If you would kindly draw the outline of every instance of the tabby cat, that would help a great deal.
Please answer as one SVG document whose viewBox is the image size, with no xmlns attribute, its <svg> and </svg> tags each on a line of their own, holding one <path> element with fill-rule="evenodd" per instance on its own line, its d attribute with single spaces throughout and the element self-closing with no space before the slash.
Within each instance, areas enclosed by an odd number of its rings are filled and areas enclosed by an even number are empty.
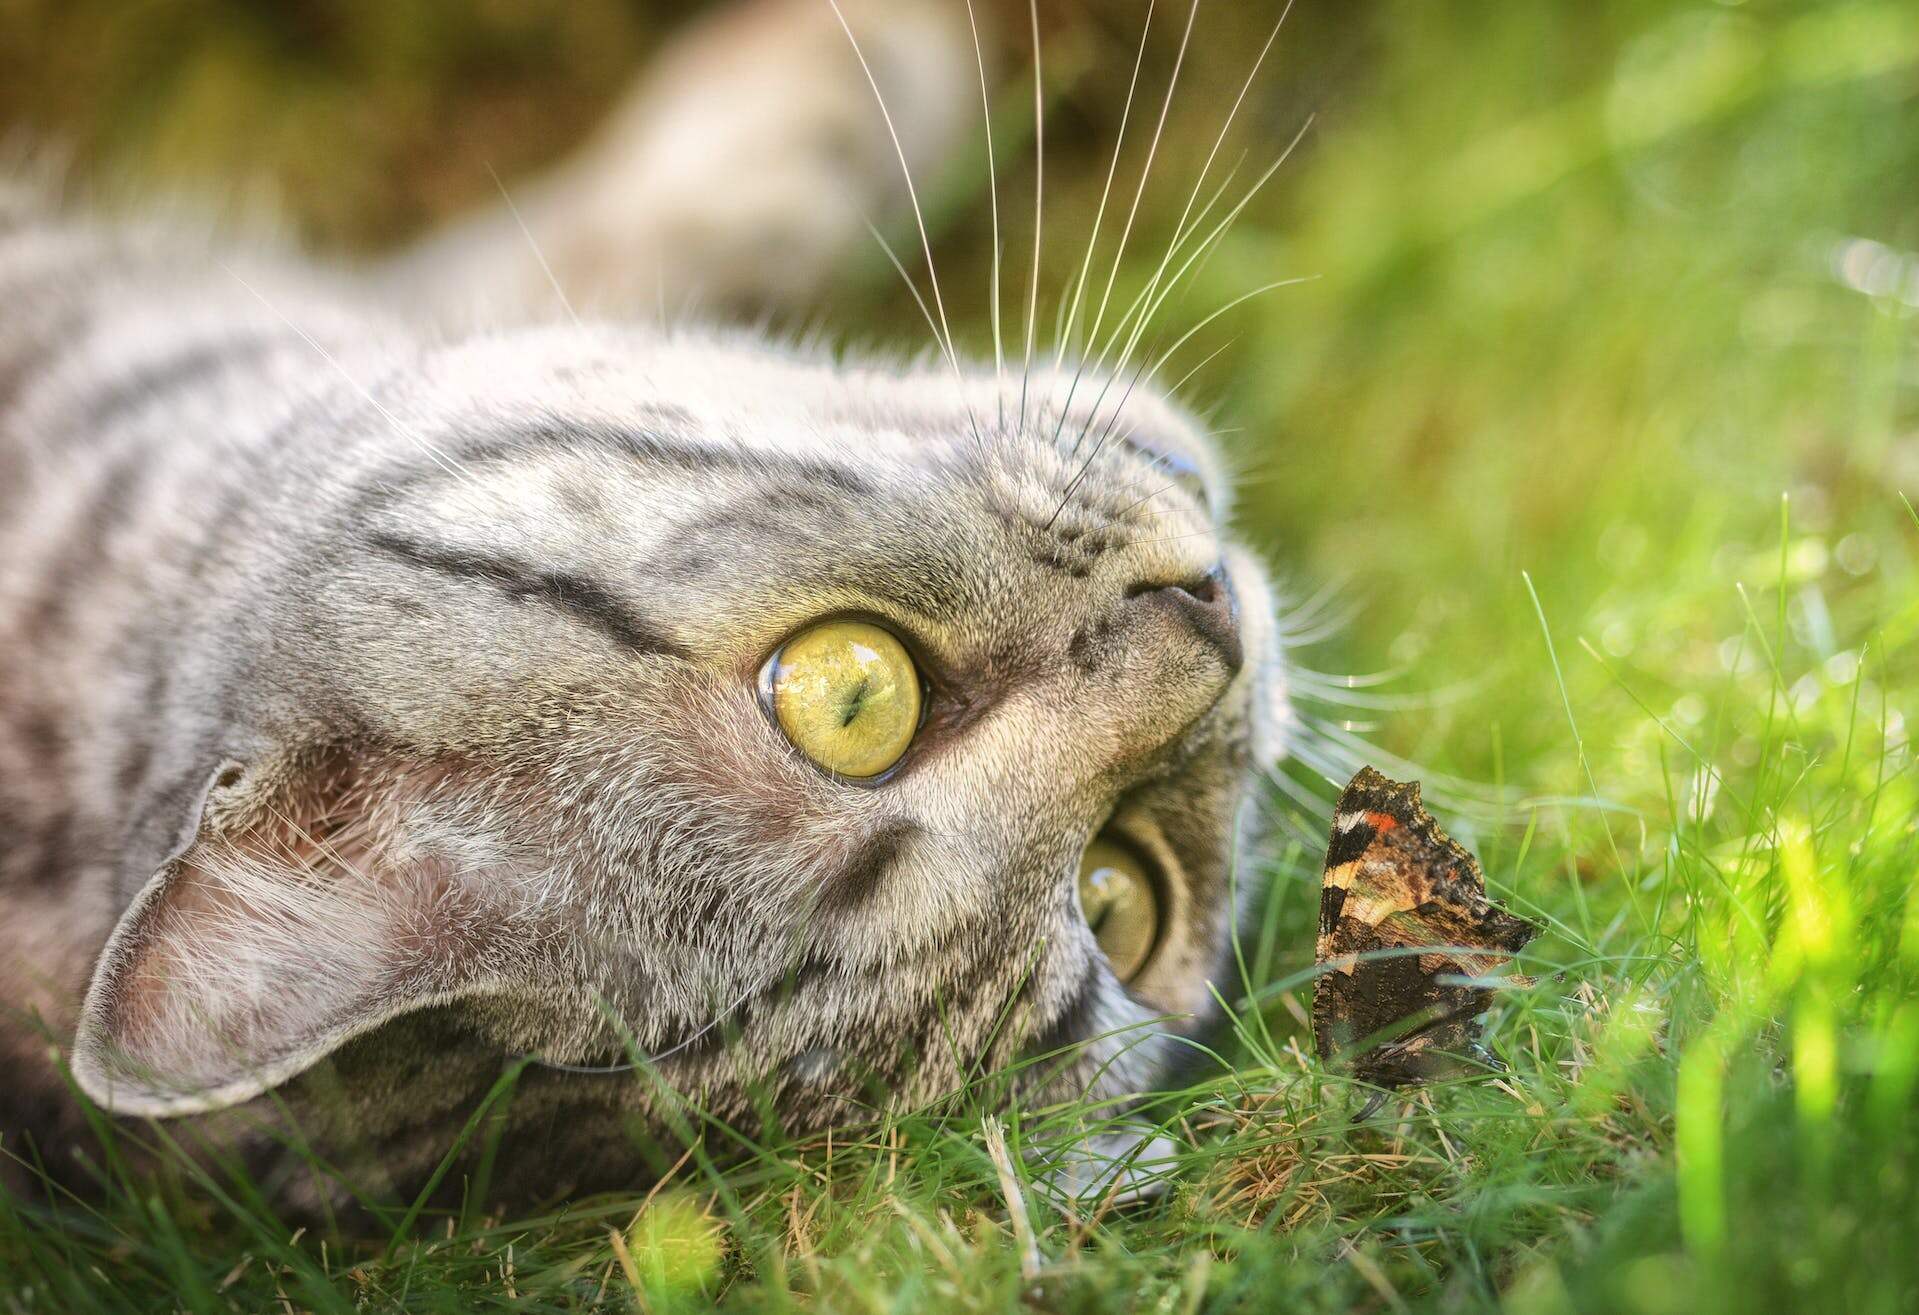
<svg viewBox="0 0 1919 1315">
<path fill-rule="evenodd" d="M 517 1069 L 496 1183 L 505 1195 L 633 1184 L 680 1100 L 741 1125 L 813 1130 L 930 1099 L 1025 1057 L 1013 1098 L 1121 1097 L 1161 1082 L 1205 1019 L 1224 966 L 1247 784 L 1280 751 L 1288 714 L 1273 602 L 1260 563 L 1226 536 L 1230 490 L 1196 423 L 1148 383 L 1050 360 L 848 359 L 746 333 L 659 325 L 657 302 L 783 306 L 817 287 L 909 176 L 948 152 L 982 91 L 964 11 L 940 0 L 845 6 L 864 66 L 825 0 L 753 4 L 687 40 L 596 145 L 545 185 L 376 269 L 336 270 L 158 225 L 91 220 L 22 183 L 0 193 L 0 993 L 0 1132 L 60 1173 L 89 1150 L 81 1100 L 127 1119 L 188 1118 L 190 1143 L 240 1155 L 286 1197 L 323 1192 L 283 1147 L 313 1148 L 369 1191 L 417 1186 L 500 1075 Z"/>
</svg>

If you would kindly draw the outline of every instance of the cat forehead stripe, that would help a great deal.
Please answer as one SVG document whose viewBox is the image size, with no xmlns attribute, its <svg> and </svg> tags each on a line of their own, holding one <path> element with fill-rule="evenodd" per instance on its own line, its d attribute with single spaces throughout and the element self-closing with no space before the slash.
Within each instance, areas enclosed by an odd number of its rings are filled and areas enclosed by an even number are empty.
<svg viewBox="0 0 1919 1315">
<path fill-rule="evenodd" d="M 875 490 L 869 480 L 845 464 L 813 455 L 798 455 L 769 447 L 717 443 L 702 438 L 680 437 L 647 428 L 597 419 L 523 420 L 509 415 L 490 417 L 465 425 L 448 437 L 460 466 L 467 471 L 537 456 L 545 452 L 599 452 L 627 459 L 650 471 L 669 470 L 691 477 L 710 477 L 716 470 L 729 470 L 766 478 L 818 483 L 844 495 L 871 495 Z M 455 478 L 440 467 L 420 466 L 420 478 L 429 482 Z"/>
<path fill-rule="evenodd" d="M 396 560 L 421 569 L 461 579 L 482 581 L 512 600 L 535 599 L 577 619 L 626 648 L 639 653 L 684 657 L 689 655 L 684 647 L 649 627 L 634 615 L 630 605 L 616 598 L 600 584 L 574 572 L 523 563 L 503 554 L 484 554 L 413 541 L 397 535 L 376 532 L 367 542 Z"/>
</svg>

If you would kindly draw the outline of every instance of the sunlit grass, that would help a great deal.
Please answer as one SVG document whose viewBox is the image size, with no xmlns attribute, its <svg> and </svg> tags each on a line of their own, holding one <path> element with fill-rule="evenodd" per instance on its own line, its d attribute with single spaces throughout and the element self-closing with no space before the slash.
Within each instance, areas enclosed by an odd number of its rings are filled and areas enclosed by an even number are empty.
<svg viewBox="0 0 1919 1315">
<path fill-rule="evenodd" d="M 1395 673 L 1371 707 L 1308 702 L 1324 733 L 1420 764 L 1447 827 L 1479 851 L 1495 896 L 1546 926 L 1488 1028 L 1505 1074 L 1432 1088 L 1354 1125 L 1363 1096 L 1303 1055 L 1322 815 L 1277 791 L 1267 897 L 1243 926 L 1220 1065 L 1153 1108 L 1179 1155 L 1166 1196 L 1148 1205 L 1062 1200 L 1027 1152 L 1096 1129 L 1101 1111 L 1015 1110 L 998 1163 L 981 1128 L 991 1086 L 832 1141 L 748 1146 L 706 1127 L 657 1196 L 579 1201 L 540 1219 L 498 1218 L 483 1191 L 452 1216 L 391 1202 L 375 1227 L 288 1229 L 237 1171 L 179 1162 L 153 1182 L 120 1176 L 103 1147 L 104 1199 L 47 1206 L 0 1198 L 0 1290 L 13 1309 L 646 1309 L 1059 1310 L 1910 1310 L 1919 1285 L 1919 794 L 1909 737 L 1919 683 L 1919 523 L 1899 495 L 1918 486 L 1919 23 L 1896 3 L 1468 7 L 1409 3 L 1303 7 L 1230 150 L 1248 182 L 1316 109 L 1318 126 L 1164 313 L 1186 323 L 1276 278 L 1311 278 L 1233 309 L 1188 346 L 1185 365 L 1224 345 L 1188 386 L 1244 470 L 1240 522 L 1304 595 L 1335 579 L 1358 604 L 1353 620 L 1301 656 L 1315 670 Z M 1143 5 L 1058 21 L 1047 310 L 1080 258 Z M 1203 10 L 1188 78 L 1118 286 L 1129 300 L 1150 278 L 1270 10 Z M 958 190 L 934 238 L 958 338 L 989 350 L 985 197 Z M 923 335 L 911 300 L 878 278 L 834 315 Z M 1018 115 L 1008 109 L 1002 195 L 1010 251 L 1027 241 Z M 1374 750 L 1306 745 L 1288 781 L 1330 800 L 1314 768 Z M 712 1272 L 688 1276 L 665 1251 L 720 1243 Z"/>
</svg>

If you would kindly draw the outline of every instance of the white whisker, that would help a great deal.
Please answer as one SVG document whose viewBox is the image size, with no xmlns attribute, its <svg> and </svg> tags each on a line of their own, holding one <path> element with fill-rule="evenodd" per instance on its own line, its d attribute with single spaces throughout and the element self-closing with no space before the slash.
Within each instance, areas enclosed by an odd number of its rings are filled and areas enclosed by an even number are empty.
<svg viewBox="0 0 1919 1315">
<path fill-rule="evenodd" d="M 1095 365 L 1096 370 L 1103 366 L 1106 354 L 1146 305 L 1154 288 L 1150 284 L 1138 293 L 1117 322 Z M 1093 426 L 1114 382 L 1124 371 L 1124 365 L 1120 364 L 1104 378 L 1101 388 L 1075 441 L 1073 452 L 1077 452 Z M 1234 168 L 1201 210 L 1195 224 L 1203 223 L 1205 217 L 1224 194 L 1239 166 L 1237 162 Z M 1169 249 L 1176 251 L 1183 245 L 1183 237 L 1177 232 Z M 1121 408 L 1126 399 L 1122 397 Z M 1120 408 L 1115 408 L 1116 417 Z"/>
<path fill-rule="evenodd" d="M 1029 0 L 1033 63 L 1035 130 L 1035 192 L 1032 255 L 1019 416 L 1019 427 L 1024 430 L 1036 325 L 1041 256 L 1044 177 L 1044 101 L 1040 35 L 1036 0 Z"/>
<path fill-rule="evenodd" d="M 502 180 L 491 164 L 487 163 L 485 167 L 496 185 L 509 213 L 519 228 L 529 247 L 562 306 L 576 328 L 582 327 L 580 319 L 557 277 L 526 223 Z"/>
<path fill-rule="evenodd" d="M 1223 315 L 1252 299 L 1278 289 L 1316 281 L 1319 275 L 1308 275 L 1273 281 L 1252 289 L 1225 303 L 1186 330 L 1173 344 L 1157 357 L 1149 373 L 1154 373 L 1194 336 Z"/>
<path fill-rule="evenodd" d="M 997 171 L 989 95 L 980 36 L 973 0 L 965 0 L 975 53 L 980 87 L 990 200 L 992 259 L 990 292 L 991 300 L 990 313 L 994 348 L 996 420 L 997 428 L 1004 429 L 1003 401 L 1004 403 L 1001 285 L 1001 266 L 1002 250 L 997 189 Z"/>
<path fill-rule="evenodd" d="M 1218 197 L 1218 192 L 1188 229 L 1188 219 L 1216 159 L 1293 5 L 1289 0 L 1257 56 L 1201 168 L 1168 248 L 1134 306 L 1144 303 L 1113 372 L 1120 375 L 1150 323 L 1172 291 L 1179 286 L 1195 260 L 1221 238 L 1237 216 L 1291 154 L 1312 122 L 1310 117 L 1291 143 L 1233 210 L 1160 289 L 1170 264 L 1192 232 L 1196 231 Z M 1119 340 L 1127 319 L 1124 315 L 1107 342 L 1102 347 L 1096 369 L 1102 367 L 1114 343 Z M 1076 449 L 1094 420 L 1091 415 L 1076 444 Z"/>
<path fill-rule="evenodd" d="M 1399 779 L 1418 780 L 1429 798 L 1445 804 L 1450 810 L 1482 820 L 1498 819 L 1518 801 L 1514 792 L 1434 771 L 1365 741 L 1343 726 L 1329 722 L 1301 720 L 1315 738 L 1305 751 L 1315 754 L 1325 765 L 1350 777 L 1362 765 L 1374 765 Z"/>
<path fill-rule="evenodd" d="M 940 332 L 932 311 L 906 269 L 889 243 L 877 227 L 869 220 L 864 221 L 869 232 L 899 276 L 922 313 L 935 340 L 935 345 L 942 348 L 942 354 L 952 367 L 956 383 L 963 389 L 964 385 L 956 358 L 949 352 L 943 350 L 944 345 L 940 340 Z"/>
<path fill-rule="evenodd" d="M 972 415 L 957 357 L 938 278 L 927 227 L 910 166 L 894 121 L 872 69 L 837 0 L 828 0 L 873 93 L 898 161 L 928 269 L 929 279 L 939 323 L 938 337 L 959 384 L 961 400 L 966 407 L 976 438 L 983 444 L 976 419 Z"/>
<path fill-rule="evenodd" d="M 1310 281 L 1318 276 L 1304 277 L 1278 281 L 1252 290 L 1218 308 L 1190 328 L 1169 348 L 1154 359 L 1150 368 L 1142 364 L 1129 381 L 1105 429 L 1068 487 L 1060 508 L 1053 514 L 1055 520 L 1067 499 L 1102 451 L 1134 390 L 1142 378 L 1153 376 L 1180 347 L 1215 320 L 1245 301 L 1277 288 Z M 1081 437 L 1089 430 L 1105 392 L 1104 387 L 1086 426 L 1082 428 Z"/>
<path fill-rule="evenodd" d="M 1126 136 L 1155 10 L 1156 0 L 1149 0 L 1149 7 L 1142 29 L 1120 123 L 1084 257 L 1077 278 L 1077 285 L 1063 331 L 1056 331 L 1055 342 L 1060 349 L 1070 349 L 1082 298 L 1090 279 L 1090 271 Z"/>
<path fill-rule="evenodd" d="M 1283 816 L 1281 821 L 1305 847 L 1324 847 L 1325 835 L 1318 828 L 1318 822 L 1333 810 L 1336 800 L 1336 788 L 1322 796 L 1296 780 L 1282 768 L 1266 768 L 1263 773 L 1267 780 L 1286 796 L 1302 812 Z"/>
<path fill-rule="evenodd" d="M 1245 161 L 1246 153 L 1242 152 L 1240 157 L 1191 221 L 1191 228 L 1177 228 L 1168 248 L 1170 255 L 1183 251 L 1186 242 L 1199 228 L 1225 194 Z M 1115 322 L 1106 342 L 1102 347 L 1102 355 L 1112 347 L 1133 323 L 1141 308 L 1148 300 L 1155 287 L 1150 281 L 1134 297 L 1123 314 Z"/>
<path fill-rule="evenodd" d="M 1177 248 L 1187 234 L 1186 224 L 1213 165 L 1259 73 L 1291 11 L 1293 0 L 1288 1 L 1257 56 L 1202 165 L 1179 221 L 1175 224 L 1175 236 L 1160 264 L 1149 282 L 1149 287 L 1157 284 Z M 1195 229 L 1200 221 L 1194 220 Z"/>
<path fill-rule="evenodd" d="M 1099 335 L 1151 171 L 1162 140 L 1165 126 L 1188 52 L 1200 0 L 1193 0 L 1176 59 L 1163 99 L 1156 125 L 1138 180 L 1099 306 L 1088 334 L 1089 345 Z M 1069 387 L 1054 435 L 1057 442 L 1085 367 L 1083 357 Z M 1084 436 L 1083 429 L 1075 445 L 1075 454 Z"/>
<path fill-rule="evenodd" d="M 1135 192 L 1094 321 L 1089 331 L 1089 341 L 1097 337 L 1110 301 L 1157 153 L 1162 141 L 1165 127 L 1187 54 L 1198 8 L 1198 0 L 1194 0 L 1167 88 L 1146 159 L 1142 167 Z"/>
<path fill-rule="evenodd" d="M 1344 592 L 1349 586 L 1349 581 L 1329 580 L 1322 584 L 1314 593 L 1298 603 L 1283 609 L 1278 621 L 1288 647 L 1314 642 L 1346 628 L 1359 611 L 1359 604 Z"/>
<path fill-rule="evenodd" d="M 1239 341 L 1240 335 L 1234 335 L 1208 353 L 1192 366 L 1176 381 L 1167 387 L 1167 392 L 1175 396 L 1179 395 L 1197 372 Z M 1216 439 L 1229 432 L 1224 430 L 1213 431 L 1211 436 Z"/>
<path fill-rule="evenodd" d="M 1160 286 L 1165 266 L 1155 273 L 1146 290 L 1149 299 L 1138 318 L 1115 367 L 1115 372 L 1122 372 L 1148 327 L 1172 293 L 1180 287 L 1192 266 L 1220 240 L 1258 193 L 1286 162 L 1312 125 L 1310 116 L 1280 155 L 1167 280 Z M 1169 355 L 1218 314 L 1246 299 L 1290 281 L 1280 281 L 1244 295 L 1189 330 L 1165 355 Z"/>
<path fill-rule="evenodd" d="M 1296 665 L 1289 668 L 1290 676 L 1308 685 L 1338 690 L 1361 690 L 1378 688 L 1403 678 L 1405 673 L 1399 670 L 1352 675 L 1321 672 L 1314 669 Z"/>
<path fill-rule="evenodd" d="M 1054 344 L 1051 355 L 1055 372 L 1065 364 L 1067 349 L 1063 346 L 1067 314 L 1076 289 L 1081 286 L 1078 271 L 1069 271 L 1067 281 L 1055 309 L 1055 321 L 1051 340 Z"/>
<path fill-rule="evenodd" d="M 292 320 L 261 292 L 231 267 L 221 263 L 220 267 L 309 346 L 351 387 L 400 434 L 415 444 L 438 465 L 457 480 L 471 482 L 471 474 L 411 427 L 405 424 L 384 405 L 319 342 Z"/>
<path fill-rule="evenodd" d="M 1125 515 L 1156 497 L 1177 487 L 1177 480 L 1165 484 L 1122 508 L 1118 515 Z"/>
</svg>

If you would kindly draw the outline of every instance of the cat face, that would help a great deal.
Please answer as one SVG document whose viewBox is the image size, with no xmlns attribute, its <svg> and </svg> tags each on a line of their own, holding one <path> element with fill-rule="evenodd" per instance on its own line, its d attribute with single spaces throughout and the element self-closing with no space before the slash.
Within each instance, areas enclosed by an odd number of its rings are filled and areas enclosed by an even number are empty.
<svg viewBox="0 0 1919 1315">
<path fill-rule="evenodd" d="M 1222 979 L 1243 802 L 1254 765 L 1276 757 L 1286 708 L 1272 600 L 1259 564 L 1223 536 L 1229 497 L 1220 463 L 1189 417 L 1122 377 L 846 364 L 735 341 L 569 328 L 480 339 L 430 354 L 403 380 L 309 416 L 319 460 L 267 511 L 277 555 L 242 582 L 256 600 L 233 653 L 197 673 L 206 788 L 180 822 L 184 843 L 145 884 L 97 969 L 75 1047 L 75 1073 L 93 1098 L 130 1114 L 198 1113 L 253 1098 L 405 1013 L 441 1005 L 495 1047 L 557 1065 L 616 1066 L 637 1053 L 721 1115 L 771 1106 L 790 1127 L 842 1122 L 878 1098 L 919 1101 L 1026 1055 L 1029 1095 L 1118 1094 L 1151 1087 Z M 576 1083 L 618 1086 L 644 1107 L 651 1087 L 603 1074 Z"/>
</svg>

